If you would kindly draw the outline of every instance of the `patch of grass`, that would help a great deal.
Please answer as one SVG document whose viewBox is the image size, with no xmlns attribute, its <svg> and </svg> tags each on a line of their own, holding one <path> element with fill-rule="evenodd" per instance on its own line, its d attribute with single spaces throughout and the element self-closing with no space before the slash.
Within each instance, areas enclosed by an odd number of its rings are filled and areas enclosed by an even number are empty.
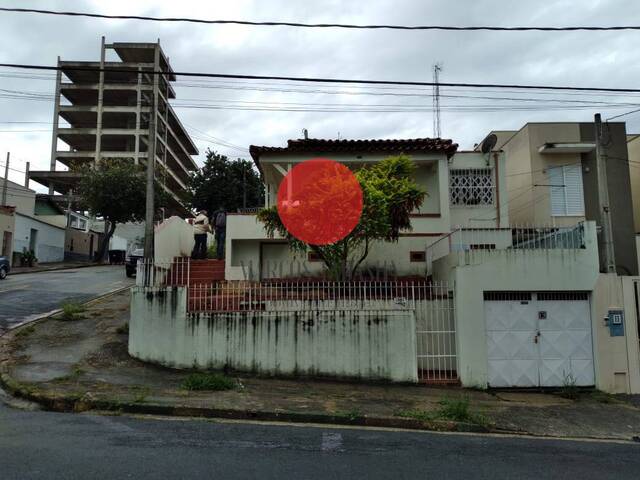
<svg viewBox="0 0 640 480">
<path fill-rule="evenodd" d="M 71 302 L 64 302 L 61 307 L 62 308 L 62 312 L 59 318 L 66 321 L 70 321 L 79 320 L 85 317 L 81 314 L 86 311 L 85 306 L 77 302 Z"/>
<path fill-rule="evenodd" d="M 136 403 L 143 403 L 147 400 L 146 399 L 151 392 L 151 389 L 148 387 L 136 387 L 135 390 L 136 390 L 136 394 L 134 397 L 133 402 Z"/>
<path fill-rule="evenodd" d="M 191 373 L 182 383 L 182 388 L 186 390 L 195 391 L 212 391 L 229 390 L 235 388 L 236 384 L 234 380 L 221 374 L 215 373 Z"/>
<path fill-rule="evenodd" d="M 35 330 L 36 330 L 34 325 L 30 325 L 20 329 L 15 333 L 15 337 L 18 338 L 23 338 L 28 336 L 35 332 Z"/>
<path fill-rule="evenodd" d="M 363 416 L 362 412 L 356 409 L 350 409 L 352 410 L 344 411 L 337 411 L 333 414 L 335 417 L 344 418 L 349 419 L 347 420 L 353 421 Z"/>
<path fill-rule="evenodd" d="M 121 325 L 116 329 L 116 333 L 121 334 L 128 334 L 129 332 L 129 325 L 130 324 L 126 323 L 122 325 Z"/>
<path fill-rule="evenodd" d="M 490 423 L 486 417 L 471 411 L 469 397 L 457 397 L 453 398 L 445 397 L 439 401 L 440 408 L 436 411 L 427 411 L 418 409 L 404 410 L 397 412 L 396 416 L 415 419 L 424 422 L 440 420 L 444 420 L 468 423 L 484 426 L 488 426 Z"/>
<path fill-rule="evenodd" d="M 563 384 L 560 390 L 559 395 L 564 398 L 572 400 L 579 400 L 580 392 L 577 386 L 577 381 L 574 375 L 570 371 L 570 373 L 564 375 Z"/>
<path fill-rule="evenodd" d="M 446 397 L 439 401 L 440 407 L 438 411 L 439 417 L 448 420 L 463 422 L 467 422 L 471 420 L 472 414 L 470 413 L 469 406 L 470 402 L 468 397 L 458 397 L 454 398 Z"/>
<path fill-rule="evenodd" d="M 607 404 L 624 403 L 613 395 L 599 390 L 595 390 L 589 393 L 590 399 L 599 403 Z"/>
<path fill-rule="evenodd" d="M 413 409 L 409 410 L 402 410 L 396 413 L 396 416 L 406 418 L 410 418 L 418 420 L 418 421 L 427 422 L 435 419 L 437 413 L 418 409 Z"/>
</svg>

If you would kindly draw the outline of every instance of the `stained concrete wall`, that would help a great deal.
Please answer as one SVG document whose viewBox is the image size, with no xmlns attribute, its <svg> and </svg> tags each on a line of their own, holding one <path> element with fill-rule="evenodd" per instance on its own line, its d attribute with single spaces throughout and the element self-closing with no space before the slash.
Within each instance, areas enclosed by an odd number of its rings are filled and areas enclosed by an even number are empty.
<svg viewBox="0 0 640 480">
<path fill-rule="evenodd" d="M 142 360 L 176 368 L 221 369 L 225 367 L 271 375 L 310 375 L 409 382 L 417 382 L 415 319 L 414 311 L 339 311 L 194 313 L 186 314 L 187 292 L 184 288 L 165 289 L 134 287 L 132 291 L 129 343 L 129 354 Z"/>
</svg>

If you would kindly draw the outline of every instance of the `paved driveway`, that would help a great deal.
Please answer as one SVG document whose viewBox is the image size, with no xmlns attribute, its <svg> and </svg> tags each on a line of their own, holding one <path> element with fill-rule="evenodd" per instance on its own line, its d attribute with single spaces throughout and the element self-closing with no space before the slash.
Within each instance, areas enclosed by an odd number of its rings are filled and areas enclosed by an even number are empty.
<svg viewBox="0 0 640 480">
<path fill-rule="evenodd" d="M 69 300 L 85 301 L 118 288 L 133 284 L 133 280 L 126 277 L 123 265 L 116 266 L 102 266 L 45 272 L 11 275 L 4 280 L 0 282 L 0 332 L 35 317 L 59 308 L 62 303 Z"/>
</svg>

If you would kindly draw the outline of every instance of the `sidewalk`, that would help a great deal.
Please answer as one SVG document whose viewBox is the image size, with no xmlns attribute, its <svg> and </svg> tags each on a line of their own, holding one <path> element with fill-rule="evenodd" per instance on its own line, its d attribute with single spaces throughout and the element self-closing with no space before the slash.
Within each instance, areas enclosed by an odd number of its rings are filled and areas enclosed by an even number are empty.
<svg viewBox="0 0 640 480">
<path fill-rule="evenodd" d="M 17 266 L 11 268 L 10 275 L 13 275 L 27 273 L 34 273 L 48 271 L 64 270 L 71 269 L 105 265 L 109 264 L 104 264 L 89 262 L 81 262 L 77 261 L 75 262 L 56 262 L 40 264 L 30 267 L 21 267 Z"/>
<path fill-rule="evenodd" d="M 0 370 L 3 386 L 11 393 L 39 402 L 49 409 L 62 411 L 105 410 L 157 414 L 382 426 L 419 429 L 524 433 L 543 436 L 598 438 L 628 440 L 640 434 L 640 409 L 622 398 L 597 392 L 582 392 L 578 400 L 570 400 L 551 394 L 516 392 L 494 392 L 409 385 L 351 383 L 333 381 L 262 378 L 245 374 L 230 375 L 235 386 L 229 390 L 212 392 L 186 390 L 182 385 L 191 373 L 149 365 L 128 356 L 126 326 L 129 315 L 128 307 L 129 295 L 127 291 L 92 303 L 83 314 L 83 319 L 68 321 L 52 318 L 11 331 L 0 339 Z"/>
</svg>

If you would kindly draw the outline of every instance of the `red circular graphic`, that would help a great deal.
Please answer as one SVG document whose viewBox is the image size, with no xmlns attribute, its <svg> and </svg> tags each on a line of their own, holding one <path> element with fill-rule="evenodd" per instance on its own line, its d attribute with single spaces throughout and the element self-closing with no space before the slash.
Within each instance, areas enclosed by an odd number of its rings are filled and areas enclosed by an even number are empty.
<svg viewBox="0 0 640 480">
<path fill-rule="evenodd" d="M 335 161 L 323 158 L 315 158 L 296 165 L 285 177 L 279 187 L 277 199 L 277 209 L 281 220 L 289 233 L 299 240 L 312 245 L 326 245 L 338 242 L 349 234 L 359 222 L 363 206 L 363 197 L 360 185 L 354 174 L 345 166 Z"/>
</svg>

